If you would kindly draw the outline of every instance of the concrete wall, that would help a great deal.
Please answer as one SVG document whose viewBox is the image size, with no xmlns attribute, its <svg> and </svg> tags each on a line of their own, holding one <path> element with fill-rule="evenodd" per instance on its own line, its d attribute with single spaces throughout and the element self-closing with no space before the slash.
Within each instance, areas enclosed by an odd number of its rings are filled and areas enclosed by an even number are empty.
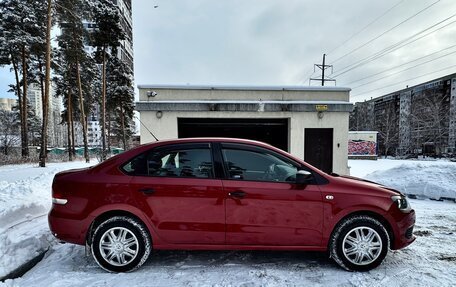
<svg viewBox="0 0 456 287">
<path fill-rule="evenodd" d="M 189 100 L 273 100 L 282 100 L 319 101 L 340 101 L 349 102 L 349 89 L 345 88 L 311 88 L 298 90 L 288 89 L 273 88 L 253 90 L 242 90 L 240 86 L 239 89 L 225 89 L 222 87 L 215 89 L 191 87 L 187 89 L 179 88 L 163 88 L 145 85 L 139 87 L 139 101 L 150 101 Z M 157 94 L 153 97 L 147 95 L 153 92 Z"/>
<path fill-rule="evenodd" d="M 377 136 L 378 132 L 374 131 L 350 131 L 348 135 L 348 139 L 351 140 L 357 140 L 370 141 L 377 142 Z"/>
<path fill-rule="evenodd" d="M 211 111 L 197 112 L 162 112 L 162 117 L 157 119 L 156 111 L 141 111 L 140 116 L 141 122 L 149 128 L 160 140 L 165 139 L 174 139 L 178 137 L 178 118 L 285 118 L 289 119 L 289 138 L 288 140 L 290 153 L 302 159 L 304 158 L 304 134 L 306 128 L 333 128 L 334 133 L 333 152 L 333 171 L 342 174 L 348 174 L 347 159 L 348 161 L 348 112 L 324 112 L 321 119 L 317 116 L 317 112 L 215 112 Z M 141 143 L 146 143 L 155 141 L 151 134 L 141 125 L 140 129 L 141 139 Z"/>
</svg>

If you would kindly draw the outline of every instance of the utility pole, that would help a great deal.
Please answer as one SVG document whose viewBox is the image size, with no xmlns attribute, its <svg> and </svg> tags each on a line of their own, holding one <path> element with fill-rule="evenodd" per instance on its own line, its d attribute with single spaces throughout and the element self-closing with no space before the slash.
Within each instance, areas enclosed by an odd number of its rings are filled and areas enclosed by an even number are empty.
<svg viewBox="0 0 456 287">
<path fill-rule="evenodd" d="M 325 70 L 329 68 L 331 68 L 331 72 L 333 67 L 332 65 L 326 65 L 325 62 L 326 54 L 323 54 L 323 57 L 322 64 L 314 64 L 314 73 L 315 71 L 315 67 L 319 68 L 322 72 L 322 74 L 321 78 L 310 78 L 309 81 L 309 86 L 312 80 L 313 81 L 321 81 L 321 86 L 325 86 L 325 82 L 332 82 L 336 83 L 336 80 L 334 79 L 329 78 L 325 78 Z"/>
</svg>

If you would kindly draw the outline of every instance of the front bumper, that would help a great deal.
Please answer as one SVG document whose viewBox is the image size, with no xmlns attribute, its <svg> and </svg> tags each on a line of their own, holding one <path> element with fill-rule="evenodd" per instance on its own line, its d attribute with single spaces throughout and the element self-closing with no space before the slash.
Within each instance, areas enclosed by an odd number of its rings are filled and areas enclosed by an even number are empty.
<svg viewBox="0 0 456 287">
<path fill-rule="evenodd" d="M 392 249 L 395 250 L 403 248 L 409 245 L 414 242 L 416 238 L 413 234 L 413 230 L 415 223 L 416 218 L 414 209 L 412 211 L 404 216 L 400 221 L 396 222 L 397 226 L 394 238 L 394 241 L 392 245 Z"/>
</svg>

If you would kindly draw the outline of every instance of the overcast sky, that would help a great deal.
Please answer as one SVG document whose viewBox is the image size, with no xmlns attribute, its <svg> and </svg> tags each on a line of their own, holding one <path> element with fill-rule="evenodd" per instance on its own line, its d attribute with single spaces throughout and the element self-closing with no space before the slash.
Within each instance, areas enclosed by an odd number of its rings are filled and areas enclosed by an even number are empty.
<svg viewBox="0 0 456 287">
<path fill-rule="evenodd" d="M 381 95 L 456 72 L 456 49 L 456 22 L 456 16 L 426 31 L 428 35 L 420 32 L 456 14 L 456 0 L 384 0 L 380 1 L 350 0 L 339 1 L 327 0 L 314 1 L 294 0 L 163 0 L 147 1 L 133 0 L 135 84 L 278 85 L 309 85 L 309 76 L 313 73 L 313 63 L 321 63 L 323 53 L 328 54 L 326 63 L 334 65 L 334 77 L 349 65 L 369 57 L 406 39 L 413 40 L 420 36 L 425 37 L 337 77 L 337 86 L 352 87 L 351 100 L 355 102 Z M 0 74 L 0 91 L 5 95 L 6 83 L 12 79 L 5 68 Z M 388 72 L 356 82 L 355 81 L 384 71 Z M 430 63 L 411 68 L 426 61 Z M 313 77 L 321 76 L 316 72 Z M 311 85 L 320 85 L 315 81 Z"/>
</svg>

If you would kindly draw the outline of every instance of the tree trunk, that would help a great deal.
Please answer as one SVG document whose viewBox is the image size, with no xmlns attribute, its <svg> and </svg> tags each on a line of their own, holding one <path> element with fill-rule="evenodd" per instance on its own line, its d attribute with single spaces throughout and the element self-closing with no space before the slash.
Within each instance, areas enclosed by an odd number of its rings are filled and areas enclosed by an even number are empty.
<svg viewBox="0 0 456 287">
<path fill-rule="evenodd" d="M 8 155 L 8 135 L 6 132 L 3 136 L 2 140 L 3 144 L 3 153 L 4 155 Z"/>
<path fill-rule="evenodd" d="M 101 159 L 103 162 L 106 158 L 106 48 L 107 47 L 103 46 L 102 53 L 103 57 L 102 62 L 102 115 L 101 126 L 102 140 L 102 146 Z"/>
<path fill-rule="evenodd" d="M 69 161 L 72 161 L 73 159 L 73 150 L 72 145 L 73 147 L 72 138 L 73 138 L 72 134 L 71 123 L 72 119 L 71 110 L 71 88 L 69 88 L 68 90 L 68 94 L 67 113 L 67 127 L 68 147 L 68 151 Z"/>
<path fill-rule="evenodd" d="M 75 135 L 74 121 L 73 116 L 73 107 L 71 103 L 71 129 L 72 145 L 72 149 L 71 151 L 73 155 L 73 157 L 76 157 L 75 146 L 76 146 Z"/>
<path fill-rule="evenodd" d="M 42 69 L 43 69 L 41 61 L 39 61 L 40 77 L 40 86 L 42 98 L 41 100 L 42 104 L 42 113 L 43 117 L 41 129 L 40 149 L 39 160 L 39 166 L 41 167 L 45 167 L 47 155 L 47 122 L 48 118 L 47 114 L 48 108 L 48 102 L 46 98 L 45 84 L 42 75 Z"/>
<path fill-rule="evenodd" d="M 122 138 L 123 148 L 125 152 L 126 150 L 126 138 L 125 123 L 125 119 L 123 107 L 123 103 L 121 103 L 120 108 L 121 127 L 122 133 Z"/>
<path fill-rule="evenodd" d="M 21 141 L 21 146 L 22 148 L 25 144 L 24 140 L 26 136 L 23 123 L 24 123 L 24 119 L 22 111 L 22 107 L 24 103 L 24 97 L 22 96 L 20 83 L 19 76 L 19 71 L 18 64 L 12 53 L 10 53 L 12 61 L 12 63 L 15 75 L 17 93 L 18 97 L 18 102 L 20 118 Z"/>
<path fill-rule="evenodd" d="M 51 40 L 50 38 L 52 22 L 52 0 L 48 0 L 47 13 L 46 41 L 46 60 L 45 83 L 45 91 L 43 97 L 43 119 L 42 126 L 41 145 L 40 160 L 39 164 L 41 167 L 45 167 L 47 154 L 47 138 L 48 116 L 48 107 L 50 92 L 50 75 L 51 53 Z"/>
<path fill-rule="evenodd" d="M 80 117 L 83 130 L 84 151 L 84 156 L 87 164 L 88 162 L 89 164 L 90 160 L 88 151 L 87 132 L 87 120 L 85 114 L 84 103 L 81 80 L 79 64 L 79 59 L 76 59 L 77 80 L 79 92 L 80 111 L 81 113 Z"/>
<path fill-rule="evenodd" d="M 112 133 L 112 120 L 111 116 L 112 116 L 110 112 L 108 110 L 107 115 L 107 126 L 108 124 L 107 133 L 107 151 L 110 152 L 111 150 L 111 136 L 110 136 Z"/>
<path fill-rule="evenodd" d="M 29 157 L 28 138 L 28 119 L 27 88 L 28 90 L 27 74 L 28 68 L 27 70 L 26 55 L 25 47 L 26 46 L 22 45 L 22 53 L 21 57 L 22 61 L 22 65 L 23 87 L 23 100 L 21 114 L 23 114 L 23 123 L 20 123 L 23 125 L 24 137 L 22 148 L 22 156 L 23 158 L 27 158 Z"/>
</svg>

